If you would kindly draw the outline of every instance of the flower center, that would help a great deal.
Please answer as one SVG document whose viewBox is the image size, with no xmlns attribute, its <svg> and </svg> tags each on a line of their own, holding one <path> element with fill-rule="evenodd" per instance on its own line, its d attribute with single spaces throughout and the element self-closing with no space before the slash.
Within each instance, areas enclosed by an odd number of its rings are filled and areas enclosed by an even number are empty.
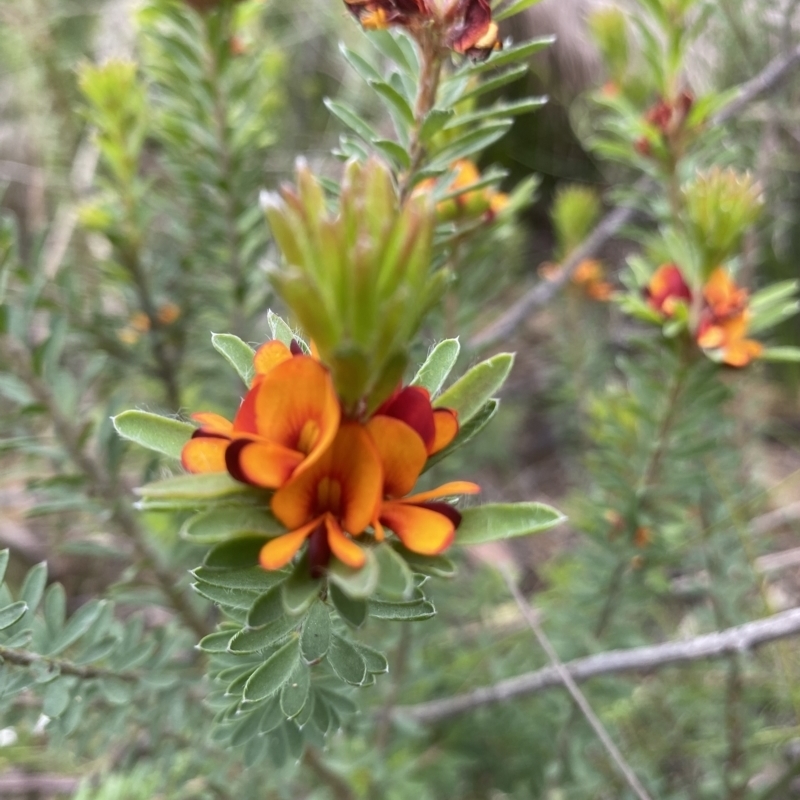
<svg viewBox="0 0 800 800">
<path fill-rule="evenodd" d="M 317 487 L 317 509 L 318 513 L 331 512 L 334 516 L 338 516 L 341 508 L 342 490 L 341 483 L 337 480 L 327 477 L 323 477 L 320 481 Z"/>
<path fill-rule="evenodd" d="M 320 427 L 317 421 L 313 420 L 307 420 L 304 424 L 300 432 L 297 443 L 296 449 L 306 455 L 310 452 L 319 437 L 320 431 Z"/>
</svg>

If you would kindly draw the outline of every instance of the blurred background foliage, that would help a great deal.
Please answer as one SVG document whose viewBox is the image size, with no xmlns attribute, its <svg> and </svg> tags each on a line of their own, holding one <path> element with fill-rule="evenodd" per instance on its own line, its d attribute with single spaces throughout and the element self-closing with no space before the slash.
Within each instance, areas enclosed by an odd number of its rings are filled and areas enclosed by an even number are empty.
<svg viewBox="0 0 800 800">
<path fill-rule="evenodd" d="M 71 717 L 54 689 L 43 710 L 35 676 L 10 688 L 17 666 L 2 665 L 0 795 L 105 800 L 179 798 L 600 799 L 628 796 L 590 732 L 560 690 L 489 706 L 426 727 L 391 709 L 465 691 L 545 665 L 491 564 L 511 564 L 540 610 L 562 659 L 719 629 L 798 604 L 800 422 L 796 366 L 764 367 L 710 378 L 708 365 L 687 366 L 664 348 L 642 346 L 639 329 L 595 295 L 598 280 L 614 286 L 636 236 L 616 238 L 599 254 L 603 278 L 572 282 L 549 306 L 530 317 L 502 347 L 519 355 L 491 433 L 449 461 L 446 473 L 479 481 L 487 499 L 547 499 L 570 514 L 570 526 L 541 537 L 459 555 L 460 579 L 433 587 L 438 616 L 409 630 L 377 625 L 369 640 L 389 651 L 391 674 L 366 692 L 370 708 L 357 716 L 342 710 L 343 733 L 331 731 L 319 749 L 300 754 L 289 736 L 268 748 L 222 748 L 204 734 L 212 714 L 190 637 L 209 628 L 215 612 L 189 589 L 186 569 L 197 565 L 197 549 L 174 538 L 174 518 L 150 512 L 142 524 L 125 511 L 130 487 L 166 472 L 162 462 L 129 454 L 110 429 L 109 416 L 130 405 L 167 412 L 204 405 L 229 414 L 239 400 L 236 383 L 220 381 L 208 331 L 230 331 L 255 344 L 268 337 L 265 264 L 275 258 L 257 200 L 291 174 L 297 152 L 323 175 L 339 175 L 331 153 L 341 129 L 321 99 L 345 99 L 378 126 L 386 119 L 340 56 L 339 40 L 358 51 L 370 47 L 337 2 L 241 2 L 221 32 L 177 0 L 6 0 L 0 3 L 0 261 L 5 330 L 30 345 L 30 353 L 3 349 L 0 376 L 0 545 L 13 551 L 6 578 L 10 598 L 31 590 L 30 567 L 47 558 L 50 577 L 63 583 L 68 615 L 99 595 L 117 603 L 108 637 L 128 645 L 125 624 L 154 635 L 168 623 L 181 630 L 170 644 L 189 692 L 171 692 L 168 682 L 131 694 L 101 675 L 80 700 L 78 683 L 67 686 Z M 790 640 L 748 655 L 588 683 L 586 693 L 655 797 L 672 799 L 800 797 L 800 649 Z M 542 177 L 539 197 L 522 223 L 498 226 L 474 244 L 441 313 L 425 332 L 429 342 L 445 334 L 469 338 L 519 294 L 547 263 L 563 259 L 578 242 L 565 239 L 557 198 L 572 184 L 580 184 L 587 232 L 605 202 L 631 182 L 631 168 L 603 161 L 590 148 L 596 113 L 585 95 L 608 80 L 585 21 L 600 2 L 543 0 L 503 30 L 516 38 L 558 32 L 560 39 L 504 97 L 546 92 L 552 102 L 537 114 L 522 116 L 485 159 L 509 168 L 508 189 L 533 171 Z M 743 268 L 752 287 L 799 275 L 800 247 L 800 81 L 795 75 L 715 135 L 714 163 L 752 170 L 765 187 L 766 211 L 744 245 Z M 746 80 L 800 38 L 800 10 L 793 0 L 717 0 L 690 55 L 689 79 L 695 88 L 722 90 Z M 707 393 L 673 415 L 665 386 L 687 396 L 701 383 Z M 797 317 L 780 329 L 783 343 L 800 344 Z M 37 625 L 52 625 L 59 601 L 54 590 Z M 111 55 L 125 60 L 110 71 L 95 68 Z M 654 449 L 666 418 L 672 432 Z"/>
</svg>

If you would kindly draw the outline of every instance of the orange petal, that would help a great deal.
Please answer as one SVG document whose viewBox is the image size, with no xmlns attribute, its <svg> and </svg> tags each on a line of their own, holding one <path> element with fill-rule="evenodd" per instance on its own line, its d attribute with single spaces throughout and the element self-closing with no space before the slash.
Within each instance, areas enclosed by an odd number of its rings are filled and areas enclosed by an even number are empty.
<svg viewBox="0 0 800 800">
<path fill-rule="evenodd" d="M 442 450 L 453 441 L 458 433 L 459 429 L 458 417 L 456 412 L 447 408 L 434 409 L 435 436 L 431 446 L 428 451 L 428 455 L 432 455 Z"/>
<path fill-rule="evenodd" d="M 185 469 L 192 473 L 202 473 L 225 472 L 226 468 L 225 454 L 230 441 L 224 438 L 200 437 L 191 439 L 184 445 L 181 456 L 181 460 Z"/>
<path fill-rule="evenodd" d="M 446 497 L 467 494 L 476 494 L 480 492 L 480 487 L 475 483 L 464 481 L 453 481 L 445 484 L 432 490 L 405 497 L 403 501 L 409 503 L 422 503 L 431 500 Z"/>
<path fill-rule="evenodd" d="M 271 504 L 272 511 L 285 526 L 292 528 L 297 527 L 313 516 L 329 512 L 341 521 L 345 530 L 354 535 L 361 533 L 375 516 L 381 500 L 383 483 L 383 470 L 378 452 L 365 428 L 357 423 L 349 422 L 341 425 L 331 446 L 310 467 L 296 470 L 292 479 L 274 494 Z"/>
<path fill-rule="evenodd" d="M 725 334 L 723 329 L 718 325 L 711 325 L 698 334 L 697 342 L 700 347 L 706 349 L 714 349 L 722 346 L 725 340 Z"/>
<path fill-rule="evenodd" d="M 455 532 L 455 526 L 452 520 L 442 514 L 426 508 L 399 502 L 388 502 L 383 505 L 380 514 L 380 520 L 396 534 L 407 548 L 415 552 L 426 555 L 434 555 L 442 552 L 452 543 Z"/>
<path fill-rule="evenodd" d="M 263 376 L 256 376 L 252 387 L 244 397 L 235 417 L 233 423 L 233 429 L 235 433 L 245 433 L 256 434 L 256 401 L 263 378 Z"/>
<path fill-rule="evenodd" d="M 367 429 L 378 452 L 383 466 L 384 476 L 383 493 L 391 497 L 402 497 L 412 490 L 427 460 L 427 453 L 422 439 L 410 426 L 398 419 L 382 415 L 376 415 L 367 424 Z"/>
<path fill-rule="evenodd" d="M 723 362 L 729 366 L 738 367 L 743 367 L 748 365 L 752 359 L 759 357 L 763 351 L 763 346 L 759 341 L 743 339 L 730 344 L 724 351 Z"/>
<path fill-rule="evenodd" d="M 302 450 L 306 457 L 301 469 L 305 470 L 313 464 L 329 446 L 336 434 L 341 414 L 339 402 L 329 373 L 326 368 L 309 356 L 296 356 L 277 365 L 266 375 L 255 390 L 255 430 L 260 437 L 293 450 Z"/>
<path fill-rule="evenodd" d="M 203 432 L 213 434 L 229 437 L 233 430 L 233 424 L 222 416 L 211 412 L 199 412 L 191 415 L 191 418 L 200 424 L 200 428 Z"/>
<path fill-rule="evenodd" d="M 289 563 L 300 548 L 305 540 L 320 522 L 318 518 L 298 529 L 267 542 L 262 548 L 259 555 L 259 563 L 265 570 L 277 570 Z"/>
<path fill-rule="evenodd" d="M 342 531 L 338 523 L 331 515 L 327 515 L 325 521 L 330 549 L 334 556 L 351 568 L 358 569 L 364 565 L 366 558 L 363 550 L 351 539 L 346 536 Z"/>
<path fill-rule="evenodd" d="M 270 442 L 240 441 L 232 443 L 227 456 L 228 469 L 235 478 L 265 488 L 275 489 L 286 483 L 303 459 L 303 454 Z"/>
<path fill-rule="evenodd" d="M 267 374 L 277 365 L 292 358 L 293 356 L 289 348 L 279 340 L 271 340 L 259 347 L 255 354 L 253 363 L 256 376 L 262 376 Z"/>
</svg>

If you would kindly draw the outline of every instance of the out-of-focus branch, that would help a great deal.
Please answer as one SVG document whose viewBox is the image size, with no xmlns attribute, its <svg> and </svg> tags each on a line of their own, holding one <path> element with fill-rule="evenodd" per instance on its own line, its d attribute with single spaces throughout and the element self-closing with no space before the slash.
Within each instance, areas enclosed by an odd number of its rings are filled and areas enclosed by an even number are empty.
<svg viewBox="0 0 800 800">
<path fill-rule="evenodd" d="M 607 214 L 583 243 L 565 259 L 556 278 L 539 283 L 531 288 L 494 321 L 474 335 L 469 341 L 470 348 L 477 350 L 490 347 L 506 339 L 533 311 L 546 305 L 570 280 L 575 270 L 581 262 L 592 256 L 634 218 L 636 211 L 631 208 L 619 207 Z M 788 52 L 775 58 L 755 77 L 742 85 L 734 98 L 711 118 L 709 125 L 719 125 L 736 117 L 750 104 L 763 94 L 776 88 L 800 63 L 800 44 Z M 640 195 L 652 189 L 653 181 L 643 176 L 633 187 L 634 193 Z"/>
<path fill-rule="evenodd" d="M 64 795 L 72 795 L 77 789 L 81 778 L 66 775 L 46 774 L 30 774 L 14 771 L 0 775 L 0 797 L 9 797 L 17 795 L 27 797 L 33 795 L 51 796 L 55 794 Z"/>
<path fill-rule="evenodd" d="M 77 677 L 83 680 L 87 680 L 107 678 L 113 678 L 129 682 L 135 682 L 139 680 L 138 674 L 128 671 L 116 672 L 112 670 L 80 666 L 64 660 L 45 657 L 28 651 L 0 646 L 0 661 L 18 666 L 29 667 L 36 665 L 43 665 L 55 673 Z"/>
<path fill-rule="evenodd" d="M 648 672 L 668 666 L 724 657 L 736 653 L 743 653 L 762 645 L 782 639 L 800 635 L 800 608 L 795 608 L 757 621 L 687 640 L 624 650 L 610 651 L 568 662 L 563 665 L 574 681 L 579 682 L 600 676 L 634 672 Z M 475 709 L 562 686 L 561 678 L 554 667 L 550 666 L 460 695 L 410 706 L 395 707 L 394 716 L 402 716 L 424 724 L 432 724 Z"/>
</svg>

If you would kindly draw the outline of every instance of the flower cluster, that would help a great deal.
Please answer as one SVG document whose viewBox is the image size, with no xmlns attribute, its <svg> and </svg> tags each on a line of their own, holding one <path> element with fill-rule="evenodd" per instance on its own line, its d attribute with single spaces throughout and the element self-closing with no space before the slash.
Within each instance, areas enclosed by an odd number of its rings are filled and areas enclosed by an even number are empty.
<svg viewBox="0 0 800 800">
<path fill-rule="evenodd" d="M 644 117 L 645 132 L 635 143 L 635 148 L 640 155 L 647 157 L 662 155 L 665 148 L 674 152 L 679 152 L 688 133 L 687 126 L 689 114 L 694 104 L 694 95 L 688 91 L 682 91 L 673 99 L 660 98 L 647 112 Z"/>
<path fill-rule="evenodd" d="M 497 24 L 492 21 L 492 11 L 488 0 L 345 0 L 347 7 L 365 29 L 372 30 L 398 26 L 405 28 L 416 39 L 429 38 L 446 48 L 473 58 L 485 58 L 495 49 L 500 47 Z"/>
<path fill-rule="evenodd" d="M 751 317 L 748 291 L 738 286 L 733 279 L 723 267 L 718 267 L 712 273 L 703 287 L 693 328 L 695 341 L 711 358 L 733 367 L 743 367 L 762 354 L 763 348 L 760 342 L 746 338 Z M 680 313 L 682 308 L 691 308 L 695 305 L 694 294 L 679 267 L 673 264 L 661 265 L 654 274 L 644 293 L 649 305 L 665 319 L 674 317 Z"/>
<path fill-rule="evenodd" d="M 389 528 L 409 550 L 426 555 L 439 554 L 452 543 L 460 514 L 445 498 L 478 492 L 480 487 L 466 481 L 452 482 L 426 492 L 411 494 L 428 458 L 452 442 L 459 430 L 456 412 L 446 408 L 433 408 L 428 391 L 418 386 L 400 387 L 368 418 L 345 417 L 328 369 L 312 355 L 306 355 L 295 341 L 290 348 L 275 339 L 260 347 L 254 358 L 255 377 L 232 422 L 210 412 L 192 415 L 200 425 L 182 451 L 183 466 L 192 473 L 227 472 L 236 480 L 273 491 L 270 510 L 289 532 L 269 541 L 260 552 L 260 564 L 271 571 L 287 565 L 307 540 L 311 575 L 321 577 L 333 556 L 356 570 L 365 564 L 365 552 L 355 540 L 370 531 L 376 541 L 383 541 Z"/>
</svg>

